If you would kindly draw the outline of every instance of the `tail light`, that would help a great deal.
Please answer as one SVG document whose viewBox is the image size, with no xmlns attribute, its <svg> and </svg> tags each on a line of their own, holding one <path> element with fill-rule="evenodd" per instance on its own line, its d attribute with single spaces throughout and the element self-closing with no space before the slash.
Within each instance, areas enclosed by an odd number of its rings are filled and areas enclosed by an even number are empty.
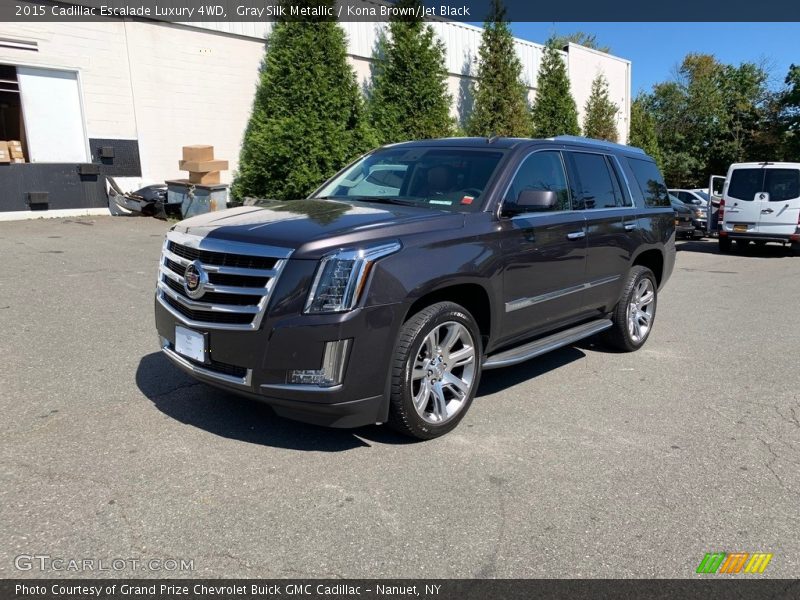
<svg viewBox="0 0 800 600">
<path fill-rule="evenodd" d="M 724 199 L 720 199 L 718 214 L 718 222 L 720 223 L 723 221 L 724 215 L 725 202 Z"/>
</svg>

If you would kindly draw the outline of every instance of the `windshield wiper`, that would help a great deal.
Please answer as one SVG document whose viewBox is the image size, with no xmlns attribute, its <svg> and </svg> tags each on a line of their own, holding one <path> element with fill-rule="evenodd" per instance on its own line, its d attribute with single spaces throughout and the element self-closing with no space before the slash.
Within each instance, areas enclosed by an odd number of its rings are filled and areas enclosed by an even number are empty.
<svg viewBox="0 0 800 600">
<path fill-rule="evenodd" d="M 357 196 L 331 196 L 321 197 L 318 199 L 342 200 L 346 201 L 348 200 L 362 202 L 373 203 L 392 204 L 410 206 L 419 206 L 420 204 L 416 202 L 408 200 L 404 200 L 396 197 L 370 196 L 359 195 Z"/>
</svg>

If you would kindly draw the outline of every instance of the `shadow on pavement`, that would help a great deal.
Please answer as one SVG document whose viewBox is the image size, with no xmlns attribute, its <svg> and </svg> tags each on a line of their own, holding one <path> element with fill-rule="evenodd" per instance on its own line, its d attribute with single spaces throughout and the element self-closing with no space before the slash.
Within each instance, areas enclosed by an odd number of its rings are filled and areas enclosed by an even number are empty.
<svg viewBox="0 0 800 600">
<path fill-rule="evenodd" d="M 539 376 L 545 373 L 569 364 L 586 356 L 585 352 L 574 346 L 568 346 L 514 366 L 484 371 L 476 397 L 481 397 L 501 392 L 509 388 Z"/>
<path fill-rule="evenodd" d="M 152 402 L 158 410 L 179 422 L 204 430 L 212 434 L 239 441 L 279 448 L 307 451 L 337 452 L 372 446 L 371 442 L 396 445 L 414 444 L 420 441 L 396 433 L 386 426 L 369 426 L 351 430 L 327 428 L 293 421 L 279 417 L 265 404 L 217 389 L 194 380 L 171 364 L 162 353 L 157 352 L 142 357 L 136 372 L 136 383 L 141 392 Z M 585 353 L 577 347 L 569 346 L 518 365 L 484 372 L 476 398 L 494 394 L 585 357 Z"/>
<path fill-rule="evenodd" d="M 327 428 L 300 423 L 279 417 L 268 406 L 257 401 L 240 397 L 198 382 L 175 367 L 159 351 L 142 357 L 136 372 L 136 383 L 141 392 L 151 400 L 158 410 L 180 422 L 206 431 L 215 435 L 239 441 L 279 448 L 307 451 L 336 452 L 371 446 L 370 442 L 393 445 L 415 443 L 412 439 L 398 434 L 385 426 L 370 426 L 352 430 Z"/>
</svg>

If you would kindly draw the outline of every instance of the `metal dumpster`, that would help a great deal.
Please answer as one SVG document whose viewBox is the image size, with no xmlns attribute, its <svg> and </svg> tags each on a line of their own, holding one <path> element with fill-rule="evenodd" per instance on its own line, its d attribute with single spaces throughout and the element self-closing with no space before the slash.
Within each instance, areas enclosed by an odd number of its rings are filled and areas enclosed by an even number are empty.
<svg viewBox="0 0 800 600">
<path fill-rule="evenodd" d="M 228 193 L 228 184 L 219 184 L 207 185 L 191 183 L 187 180 L 167 180 L 167 205 L 181 205 L 181 214 L 183 218 L 214 211 L 227 209 Z"/>
</svg>

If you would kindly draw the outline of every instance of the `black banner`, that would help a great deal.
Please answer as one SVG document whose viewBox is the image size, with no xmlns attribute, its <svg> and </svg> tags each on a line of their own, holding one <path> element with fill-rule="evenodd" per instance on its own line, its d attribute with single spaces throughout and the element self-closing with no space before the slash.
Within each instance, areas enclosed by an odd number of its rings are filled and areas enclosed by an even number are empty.
<svg viewBox="0 0 800 600">
<path fill-rule="evenodd" d="M 306 600 L 393 600 L 417 598 L 424 600 L 511 600 L 515 599 L 582 600 L 608 599 L 621 600 L 685 600 L 779 600 L 800 598 L 800 581 L 723 578 L 687 580 L 423 580 L 416 579 L 378 580 L 154 580 L 71 579 L 0 580 L 0 600 L 272 600 L 286 598 Z"/>
<path fill-rule="evenodd" d="M 398 16 L 412 16 L 426 19 L 468 22 L 482 22 L 489 11 L 490 0 L 424 0 L 412 15 L 400 11 L 415 10 L 396 6 L 394 0 L 340 0 L 331 4 L 304 0 L 5 0 L 0 1 L 0 21 L 89 21 L 117 18 L 151 19 L 172 22 L 270 22 L 281 18 L 303 20 L 373 21 L 382 22 Z M 598 2 L 594 0 L 572 0 L 568 2 L 554 2 L 550 0 L 504 0 L 508 20 L 539 22 L 559 21 L 630 22 L 703 21 L 707 22 L 780 21 L 800 21 L 800 3 L 781 0 L 706 0 L 699 2 L 688 0 L 674 0 L 670 2 L 644 2 L 640 0 L 616 0 L 612 2 Z"/>
</svg>

